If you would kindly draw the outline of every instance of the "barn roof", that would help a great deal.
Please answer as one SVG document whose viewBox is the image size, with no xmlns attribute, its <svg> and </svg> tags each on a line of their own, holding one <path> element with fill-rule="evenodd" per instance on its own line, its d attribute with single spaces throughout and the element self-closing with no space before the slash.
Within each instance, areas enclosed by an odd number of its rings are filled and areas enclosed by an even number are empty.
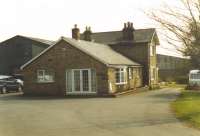
<svg viewBox="0 0 200 136">
<path fill-rule="evenodd" d="M 48 40 L 44 39 L 31 37 L 19 35 L 17 35 L 15 36 L 10 38 L 4 41 L 0 42 L 1 46 L 2 45 L 5 43 L 6 43 L 12 39 L 21 38 L 23 38 L 35 41 L 41 43 L 48 45 L 56 44 L 55 43 L 55 41 Z"/>
</svg>

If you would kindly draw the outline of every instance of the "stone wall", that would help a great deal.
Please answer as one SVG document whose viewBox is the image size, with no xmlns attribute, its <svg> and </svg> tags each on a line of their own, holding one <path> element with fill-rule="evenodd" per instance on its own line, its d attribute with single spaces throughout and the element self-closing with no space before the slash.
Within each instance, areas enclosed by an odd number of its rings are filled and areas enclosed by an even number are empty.
<svg viewBox="0 0 200 136">
<path fill-rule="evenodd" d="M 110 93 L 121 92 L 137 88 L 137 87 L 141 87 L 143 85 L 142 72 L 142 67 L 134 67 L 132 73 L 133 71 L 133 78 L 131 79 L 129 79 L 128 73 L 128 69 L 127 67 L 127 72 L 126 76 L 127 82 L 126 84 L 117 85 L 116 82 L 115 71 L 116 73 L 116 68 L 109 68 L 108 71 L 108 75 L 109 89 Z"/>
<path fill-rule="evenodd" d="M 97 87 L 98 95 L 107 94 L 109 89 L 108 88 L 108 80 L 107 69 L 106 65 L 105 65 L 91 57 L 86 54 L 80 50 L 70 45 L 64 41 L 62 40 L 49 50 L 34 61 L 23 70 L 24 78 L 25 82 L 24 87 L 24 92 L 25 94 L 38 95 L 44 94 L 53 95 L 66 95 L 66 70 L 69 69 L 85 69 L 89 68 L 94 69 L 96 70 L 97 78 Z M 54 71 L 55 73 L 55 82 L 53 83 L 37 83 L 36 78 L 37 80 L 37 70 L 39 69 L 50 69 Z"/>
<path fill-rule="evenodd" d="M 149 85 L 149 64 L 150 66 L 149 60 L 150 62 L 149 55 L 149 48 L 148 43 L 133 44 L 131 43 L 120 43 L 116 45 L 111 45 L 112 48 L 116 51 L 122 54 L 132 60 L 139 63 L 143 66 L 143 74 L 142 72 L 143 77 L 143 81 L 144 85 Z"/>
</svg>

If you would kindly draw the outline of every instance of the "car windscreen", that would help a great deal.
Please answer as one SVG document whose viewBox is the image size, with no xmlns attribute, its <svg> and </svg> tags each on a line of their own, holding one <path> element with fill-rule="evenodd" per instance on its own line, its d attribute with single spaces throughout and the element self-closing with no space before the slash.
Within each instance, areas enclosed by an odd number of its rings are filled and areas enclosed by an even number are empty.
<svg viewBox="0 0 200 136">
<path fill-rule="evenodd" d="M 190 79 L 199 79 L 200 81 L 200 73 L 196 73 L 194 74 L 190 74 Z"/>
</svg>

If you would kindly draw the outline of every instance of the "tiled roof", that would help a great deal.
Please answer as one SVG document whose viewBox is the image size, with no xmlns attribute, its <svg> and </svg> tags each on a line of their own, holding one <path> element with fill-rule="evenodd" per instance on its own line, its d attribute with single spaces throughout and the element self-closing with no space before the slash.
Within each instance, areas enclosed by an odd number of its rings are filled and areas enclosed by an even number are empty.
<svg viewBox="0 0 200 136">
<path fill-rule="evenodd" d="M 21 69 L 23 69 L 31 63 L 37 59 L 43 54 L 44 54 L 49 50 L 56 45 L 56 43 L 60 42 L 62 40 L 63 40 L 69 44 L 80 50 L 108 66 L 128 65 L 131 66 L 141 66 L 139 63 L 135 62 L 120 54 L 115 51 L 110 47 L 108 45 L 92 42 L 91 42 L 80 40 L 70 39 L 72 38 L 60 37 L 62 38 L 55 43 L 47 48 L 42 52 L 38 55 L 22 66 L 21 65 Z"/>
<path fill-rule="evenodd" d="M 140 66 L 140 64 L 135 62 L 131 60 L 119 53 L 115 51 L 110 47 L 108 45 L 96 43 L 94 42 L 90 42 L 82 40 L 77 40 L 69 38 L 63 37 L 63 41 L 64 40 L 71 45 L 77 48 L 91 56 L 106 64 L 111 65 L 125 65 Z"/>
<path fill-rule="evenodd" d="M 121 31 L 112 31 L 108 32 L 102 32 L 92 33 L 91 38 L 92 36 L 92 40 L 99 43 L 110 44 L 119 42 L 123 41 L 123 32 Z M 153 37 L 155 33 L 156 35 L 156 30 L 154 28 L 150 28 L 148 29 L 138 29 L 134 30 L 134 38 L 133 42 L 138 43 L 151 42 L 151 41 Z M 83 39 L 83 34 L 81 34 L 81 39 Z M 159 44 L 159 41 L 158 42 Z"/>
</svg>

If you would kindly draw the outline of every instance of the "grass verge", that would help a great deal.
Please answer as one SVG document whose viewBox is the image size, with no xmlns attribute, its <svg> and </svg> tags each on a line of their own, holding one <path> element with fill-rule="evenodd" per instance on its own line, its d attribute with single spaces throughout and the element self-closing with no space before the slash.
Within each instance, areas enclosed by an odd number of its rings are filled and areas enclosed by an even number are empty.
<svg viewBox="0 0 200 136">
<path fill-rule="evenodd" d="M 185 122 L 190 126 L 197 127 L 195 128 L 200 128 L 200 92 L 194 91 L 182 91 L 180 96 L 171 104 L 172 108 L 175 112 L 177 118 L 184 122 Z"/>
</svg>

